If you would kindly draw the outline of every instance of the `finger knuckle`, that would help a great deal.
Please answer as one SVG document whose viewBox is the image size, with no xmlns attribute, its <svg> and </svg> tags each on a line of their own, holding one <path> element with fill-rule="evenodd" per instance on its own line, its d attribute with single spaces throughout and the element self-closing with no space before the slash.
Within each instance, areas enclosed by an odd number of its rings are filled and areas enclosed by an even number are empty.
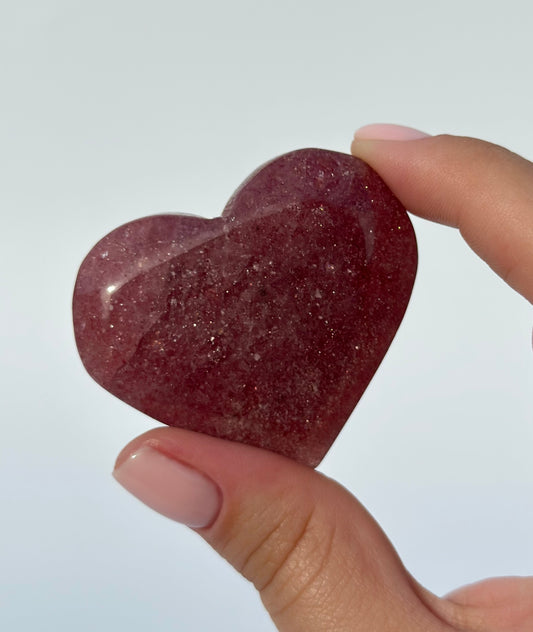
<svg viewBox="0 0 533 632">
<path fill-rule="evenodd" d="M 316 606 L 317 602 L 325 600 L 325 588 L 329 574 L 327 570 L 331 560 L 335 537 L 335 526 L 320 519 L 317 511 L 312 511 L 300 520 L 298 525 L 285 540 L 284 545 L 279 551 L 277 562 L 270 568 L 270 572 L 259 590 L 263 601 L 273 617 L 278 617 L 305 602 Z"/>
</svg>

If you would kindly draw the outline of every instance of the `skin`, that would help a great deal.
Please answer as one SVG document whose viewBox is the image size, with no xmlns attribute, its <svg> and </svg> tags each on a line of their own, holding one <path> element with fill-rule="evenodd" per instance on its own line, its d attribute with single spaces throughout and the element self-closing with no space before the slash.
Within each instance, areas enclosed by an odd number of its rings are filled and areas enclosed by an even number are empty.
<svg viewBox="0 0 533 632">
<path fill-rule="evenodd" d="M 410 576 L 382 530 L 354 496 L 336 482 L 315 471 L 274 454 L 174 428 L 157 428 L 137 438 L 124 449 L 117 461 L 117 467 L 141 447 L 148 446 L 193 467 L 216 483 L 221 495 L 221 507 L 211 524 L 196 531 L 220 554 L 255 585 L 279 632 L 531 632 L 533 628 L 533 577 L 491 579 L 458 590 L 442 599 L 428 592 Z M 383 140 L 356 138 L 351 151 L 374 167 L 412 214 L 458 228 L 469 245 L 497 273 L 528 300 L 533 303 L 533 164 L 502 148 L 475 139 L 444 136 L 406 140 Z"/>
</svg>

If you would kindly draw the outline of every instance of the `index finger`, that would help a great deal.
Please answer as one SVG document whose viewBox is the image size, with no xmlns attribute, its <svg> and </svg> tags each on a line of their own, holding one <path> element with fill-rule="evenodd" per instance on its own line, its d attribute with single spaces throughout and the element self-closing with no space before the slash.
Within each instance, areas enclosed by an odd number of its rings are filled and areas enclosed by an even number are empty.
<svg viewBox="0 0 533 632">
<path fill-rule="evenodd" d="M 430 137 L 413 131 L 413 140 L 408 140 L 393 127 L 383 126 L 370 126 L 357 132 L 352 145 L 352 153 L 372 166 L 381 176 L 409 211 L 424 218 L 459 228 L 467 243 L 511 286 L 533 303 L 533 163 L 499 146 L 475 139 L 445 135 Z M 384 131 L 391 140 L 371 137 Z"/>
</svg>

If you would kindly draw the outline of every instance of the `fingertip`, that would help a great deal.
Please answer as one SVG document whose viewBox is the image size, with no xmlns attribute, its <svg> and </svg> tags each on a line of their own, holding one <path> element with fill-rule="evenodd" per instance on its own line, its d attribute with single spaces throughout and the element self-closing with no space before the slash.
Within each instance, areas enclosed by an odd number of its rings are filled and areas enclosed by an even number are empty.
<svg viewBox="0 0 533 632">
<path fill-rule="evenodd" d="M 505 281 L 529 300 L 533 302 L 533 223 L 532 219 L 533 179 L 533 164 L 502 147 L 473 138 L 445 135 L 416 137 L 416 131 L 411 134 L 412 140 L 400 141 L 402 131 L 393 126 L 366 126 L 358 131 L 352 145 L 352 153 L 366 162 L 375 169 L 407 209 L 420 217 L 460 229 L 463 236 L 476 253 L 490 265 Z M 411 137 L 408 130 L 404 138 Z"/>
<path fill-rule="evenodd" d="M 194 468 L 152 447 L 147 443 L 132 452 L 115 468 L 113 475 L 116 481 L 139 500 L 159 513 L 175 521 L 196 529 L 204 528 L 212 524 L 220 512 L 222 501 L 222 495 L 216 483 Z"/>
<path fill-rule="evenodd" d="M 315 473 L 313 469 L 278 454 L 248 445 L 213 437 L 205 434 L 180 428 L 166 426 L 153 429 L 135 438 L 121 450 L 116 460 L 115 472 L 139 453 L 148 448 L 156 451 L 170 459 L 194 468 L 216 483 L 228 498 L 234 497 L 250 486 L 258 489 L 262 484 L 266 488 L 278 485 L 285 485 L 288 477 L 294 479 L 302 477 L 308 482 Z"/>
<path fill-rule="evenodd" d="M 354 135 L 354 143 L 361 140 L 377 140 L 400 141 L 408 141 L 421 139 L 431 137 L 426 132 L 407 126 L 384 123 L 366 125 L 358 129 Z"/>
<path fill-rule="evenodd" d="M 379 172 L 387 182 L 392 169 L 400 172 L 402 164 L 412 160 L 418 150 L 419 144 L 425 141 L 435 139 L 436 137 L 414 128 L 393 124 L 379 123 L 364 126 L 355 131 L 351 146 L 351 154 L 363 160 Z"/>
</svg>

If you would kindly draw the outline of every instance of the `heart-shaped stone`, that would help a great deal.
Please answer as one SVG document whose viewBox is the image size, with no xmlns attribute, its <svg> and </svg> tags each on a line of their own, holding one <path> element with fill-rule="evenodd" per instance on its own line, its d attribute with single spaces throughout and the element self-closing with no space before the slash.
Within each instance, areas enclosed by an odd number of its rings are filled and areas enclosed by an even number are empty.
<svg viewBox="0 0 533 632">
<path fill-rule="evenodd" d="M 94 379 L 114 395 L 161 422 L 269 449 L 315 467 L 320 462 L 353 410 L 386 353 L 406 310 L 416 273 L 417 255 L 415 235 L 405 210 L 376 173 L 364 163 L 348 155 L 317 149 L 306 149 L 288 153 L 266 164 L 249 177 L 230 199 L 221 217 L 208 219 L 185 215 L 158 215 L 137 220 L 115 229 L 97 244 L 82 263 L 76 282 L 73 304 L 75 337 L 83 364 Z"/>
</svg>

